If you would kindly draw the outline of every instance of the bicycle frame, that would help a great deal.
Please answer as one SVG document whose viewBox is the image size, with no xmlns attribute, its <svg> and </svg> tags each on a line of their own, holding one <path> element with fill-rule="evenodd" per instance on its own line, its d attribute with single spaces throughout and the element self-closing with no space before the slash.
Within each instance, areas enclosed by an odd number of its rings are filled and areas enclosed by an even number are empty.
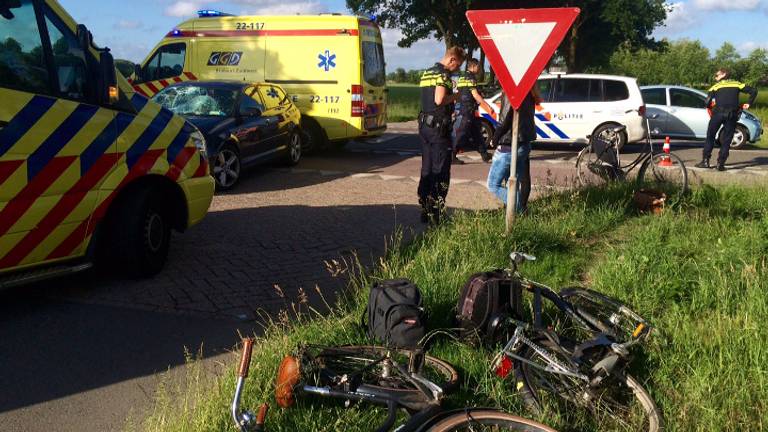
<svg viewBox="0 0 768 432">
<path fill-rule="evenodd" d="M 609 141 L 605 140 L 600 140 L 608 144 L 603 152 L 598 155 L 598 160 L 610 149 L 616 152 L 617 168 L 625 174 L 630 172 L 650 158 L 655 154 L 653 146 L 653 142 L 650 135 L 650 124 L 648 116 L 645 116 L 647 130 L 644 149 L 633 161 L 626 165 L 621 165 L 621 155 L 620 150 L 613 139 Z M 599 137 L 592 137 L 590 140 L 590 145 L 594 148 L 593 141 L 599 139 Z"/>
</svg>

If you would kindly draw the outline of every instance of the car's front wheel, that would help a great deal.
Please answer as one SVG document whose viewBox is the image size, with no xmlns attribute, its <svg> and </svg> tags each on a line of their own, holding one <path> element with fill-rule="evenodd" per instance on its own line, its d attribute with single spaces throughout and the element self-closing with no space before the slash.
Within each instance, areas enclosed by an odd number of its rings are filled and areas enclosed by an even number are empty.
<svg viewBox="0 0 768 432">
<path fill-rule="evenodd" d="M 484 140 L 486 148 L 493 149 L 492 143 L 491 143 L 495 130 L 493 126 L 490 122 L 484 120 L 480 122 L 481 126 L 481 134 Z"/>
<path fill-rule="evenodd" d="M 212 171 L 212 175 L 215 180 L 217 189 L 220 190 L 230 190 L 239 180 L 241 172 L 241 162 L 238 150 L 230 144 L 223 147 L 217 154 L 213 156 L 211 161 Z"/>
<path fill-rule="evenodd" d="M 286 165 L 291 166 L 298 164 L 301 158 L 302 154 L 302 143 L 301 136 L 296 130 L 290 133 L 288 140 L 288 146 L 286 155 L 284 160 Z"/>
<path fill-rule="evenodd" d="M 734 133 L 733 138 L 730 144 L 730 149 L 740 149 L 744 147 L 749 141 L 749 132 L 745 127 L 741 125 L 737 125 Z"/>
</svg>

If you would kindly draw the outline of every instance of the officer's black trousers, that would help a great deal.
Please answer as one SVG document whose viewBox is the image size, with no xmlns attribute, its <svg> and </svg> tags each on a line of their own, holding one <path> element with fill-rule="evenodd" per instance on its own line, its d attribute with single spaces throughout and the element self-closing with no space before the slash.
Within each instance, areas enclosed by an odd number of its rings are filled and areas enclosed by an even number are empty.
<svg viewBox="0 0 768 432">
<path fill-rule="evenodd" d="M 707 131 L 707 135 L 705 145 L 703 151 L 703 159 L 710 160 L 718 131 L 722 125 L 722 131 L 720 131 L 720 141 L 722 144 L 718 154 L 718 162 L 724 164 L 728 157 L 731 143 L 735 130 L 738 119 L 738 111 L 719 111 L 715 110 L 709 123 Z"/>
<path fill-rule="evenodd" d="M 456 118 L 454 123 L 453 138 L 453 148 L 454 154 L 460 149 L 465 149 L 469 140 L 473 140 L 479 154 L 487 153 L 487 148 L 484 138 L 483 140 L 480 121 L 471 113 L 460 113 Z"/>
<path fill-rule="evenodd" d="M 420 181 L 418 187 L 419 202 L 426 213 L 432 213 L 439 211 L 444 205 L 450 182 L 450 174 L 452 155 L 452 145 L 448 129 L 442 131 L 438 128 L 431 128 L 420 124 L 419 133 L 422 140 L 422 161 Z"/>
</svg>

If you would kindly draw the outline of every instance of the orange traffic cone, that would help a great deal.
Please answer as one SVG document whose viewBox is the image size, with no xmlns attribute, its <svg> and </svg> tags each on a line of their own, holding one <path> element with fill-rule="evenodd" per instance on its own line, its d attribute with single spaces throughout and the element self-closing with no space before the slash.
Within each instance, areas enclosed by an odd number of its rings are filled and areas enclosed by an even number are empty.
<svg viewBox="0 0 768 432">
<path fill-rule="evenodd" d="M 670 155 L 670 148 L 671 150 L 670 142 L 670 138 L 668 135 L 665 139 L 663 147 L 664 154 L 657 166 L 669 167 L 673 165 Z"/>
</svg>

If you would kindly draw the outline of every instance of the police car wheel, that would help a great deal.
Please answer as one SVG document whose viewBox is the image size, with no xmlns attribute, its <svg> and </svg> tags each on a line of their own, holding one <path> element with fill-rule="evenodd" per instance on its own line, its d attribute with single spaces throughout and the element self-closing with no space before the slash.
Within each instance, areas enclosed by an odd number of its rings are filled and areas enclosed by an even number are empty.
<svg viewBox="0 0 768 432">
<path fill-rule="evenodd" d="M 218 190 L 230 190 L 239 180 L 241 172 L 241 164 L 239 152 L 234 146 L 227 144 L 217 154 L 212 157 L 211 166 L 211 174 L 214 179 Z"/>
<path fill-rule="evenodd" d="M 481 134 L 484 140 L 485 140 L 485 144 L 488 149 L 492 149 L 494 148 L 491 143 L 493 137 L 494 131 L 495 133 L 493 126 L 487 121 L 481 121 Z"/>
<path fill-rule="evenodd" d="M 737 125 L 734 133 L 733 138 L 730 144 L 730 149 L 739 149 L 743 148 L 749 139 L 749 131 L 745 127 L 741 125 Z"/>
<path fill-rule="evenodd" d="M 118 222 L 113 227 L 116 244 L 112 245 L 118 255 L 117 260 L 131 276 L 145 277 L 157 274 L 165 264 L 170 244 L 171 230 L 171 222 L 169 213 L 163 199 L 155 188 L 148 187 L 133 192 L 122 200 L 117 210 Z"/>
<path fill-rule="evenodd" d="M 290 133 L 288 140 L 288 144 L 287 153 L 285 159 L 285 163 L 290 166 L 298 164 L 301 158 L 302 154 L 302 142 L 301 137 L 299 133 L 295 131 Z"/>
</svg>

